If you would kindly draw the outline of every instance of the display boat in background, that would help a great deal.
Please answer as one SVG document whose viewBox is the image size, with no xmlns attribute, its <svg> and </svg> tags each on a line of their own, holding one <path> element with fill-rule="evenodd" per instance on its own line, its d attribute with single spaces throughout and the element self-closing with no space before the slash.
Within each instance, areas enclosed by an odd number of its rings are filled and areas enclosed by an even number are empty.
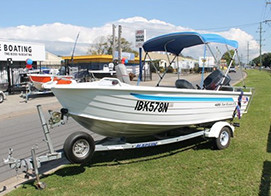
<svg viewBox="0 0 271 196">
<path fill-rule="evenodd" d="M 218 121 L 231 120 L 238 114 L 240 116 L 247 111 L 252 94 L 251 89 L 247 89 L 235 88 L 228 86 L 230 78 L 227 76 L 228 70 L 224 73 L 218 69 L 204 80 L 202 88 L 196 89 L 187 81 L 181 80 L 176 81 L 176 88 L 164 87 L 159 87 L 159 80 L 157 87 L 136 86 L 123 83 L 119 80 L 115 78 L 103 78 L 102 80 L 88 83 L 79 83 L 67 85 L 57 85 L 52 87 L 53 92 L 61 104 L 76 121 L 86 128 L 94 132 L 105 136 L 116 137 L 135 137 L 153 135 L 170 130 L 186 126 L 196 125 L 203 126 L 211 125 Z M 212 34 L 200 34 L 192 32 L 183 32 L 164 35 L 151 39 L 144 43 L 143 47 L 146 53 L 154 51 L 159 51 L 168 52 L 178 56 L 184 48 L 212 42 L 223 44 L 227 44 L 235 49 L 234 57 L 237 52 L 238 43 L 232 40 L 228 40 L 218 35 Z"/>
<path fill-rule="evenodd" d="M 63 75 L 45 74 L 27 74 L 27 77 L 28 75 L 30 81 L 32 82 L 34 87 L 38 90 L 43 91 L 41 90 L 46 90 L 50 89 L 53 84 L 70 84 L 74 81 L 72 81 L 73 77 L 71 76 Z"/>
</svg>

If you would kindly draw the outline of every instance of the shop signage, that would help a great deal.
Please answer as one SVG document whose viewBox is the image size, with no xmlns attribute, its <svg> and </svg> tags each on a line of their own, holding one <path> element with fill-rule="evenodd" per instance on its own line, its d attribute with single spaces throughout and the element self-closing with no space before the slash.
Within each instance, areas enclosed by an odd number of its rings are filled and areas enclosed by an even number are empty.
<svg viewBox="0 0 271 196">
<path fill-rule="evenodd" d="M 34 61 L 44 61 L 45 59 L 45 46 L 42 44 L 32 43 L 28 43 L 12 41 L 6 41 L 0 40 L 0 59 L 1 61 L 5 61 L 9 58 L 10 58 L 14 61 L 24 61 L 27 59 L 31 59 Z"/>
</svg>

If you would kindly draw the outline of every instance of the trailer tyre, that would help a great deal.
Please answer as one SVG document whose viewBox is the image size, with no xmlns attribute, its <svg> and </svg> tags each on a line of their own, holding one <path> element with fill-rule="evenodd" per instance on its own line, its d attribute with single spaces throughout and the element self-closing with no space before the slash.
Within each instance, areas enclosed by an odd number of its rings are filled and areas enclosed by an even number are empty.
<svg viewBox="0 0 271 196">
<path fill-rule="evenodd" d="M 93 154 L 95 149 L 95 144 L 93 138 L 88 134 L 84 132 L 76 132 L 67 137 L 69 138 L 67 138 L 65 141 L 64 146 L 64 153 L 66 157 L 71 163 L 82 164 L 87 162 L 91 160 Z"/>
<path fill-rule="evenodd" d="M 1 104 L 4 100 L 4 96 L 1 92 L 0 94 L 0 102 Z"/>
<path fill-rule="evenodd" d="M 231 136 L 231 132 L 229 127 L 223 127 L 220 132 L 218 138 L 215 139 L 215 144 L 217 149 L 220 150 L 227 148 L 230 144 Z"/>
</svg>

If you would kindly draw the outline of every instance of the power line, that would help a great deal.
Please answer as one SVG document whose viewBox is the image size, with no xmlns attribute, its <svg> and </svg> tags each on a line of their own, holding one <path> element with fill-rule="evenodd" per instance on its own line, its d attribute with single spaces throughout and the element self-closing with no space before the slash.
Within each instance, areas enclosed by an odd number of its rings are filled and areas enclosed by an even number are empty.
<svg viewBox="0 0 271 196">
<path fill-rule="evenodd" d="M 219 30 L 232 28 L 241 27 L 251 26 L 259 24 L 259 22 L 256 22 L 252 23 L 238 25 L 229 26 L 221 27 L 215 27 L 211 28 L 199 29 L 194 29 L 197 30 Z"/>
</svg>

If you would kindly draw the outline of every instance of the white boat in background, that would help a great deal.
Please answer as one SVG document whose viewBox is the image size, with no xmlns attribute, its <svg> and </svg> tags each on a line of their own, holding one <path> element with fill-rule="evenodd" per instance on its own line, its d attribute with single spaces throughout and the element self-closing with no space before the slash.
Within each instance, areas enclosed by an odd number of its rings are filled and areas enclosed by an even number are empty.
<svg viewBox="0 0 271 196">
<path fill-rule="evenodd" d="M 239 89 L 235 89 L 228 86 L 224 89 L 223 85 L 228 85 L 230 79 L 218 70 L 204 80 L 204 84 L 205 88 L 199 89 L 195 89 L 188 81 L 178 80 L 176 83 L 178 88 L 160 87 L 151 87 L 135 86 L 123 83 L 119 80 L 114 78 L 105 78 L 99 81 L 88 83 L 81 83 L 66 85 L 59 85 L 52 87 L 52 91 L 61 104 L 76 121 L 86 128 L 94 132 L 105 136 L 116 137 L 135 137 L 153 135 L 181 127 L 194 125 L 205 126 L 220 121 L 233 119 L 238 112 L 240 116 L 247 111 L 252 94 L 251 90 L 246 91 Z M 236 41 L 228 40 L 218 35 L 208 34 L 200 34 L 192 32 L 185 32 L 183 33 L 174 33 L 160 36 L 152 39 L 144 43 L 143 47 L 145 52 L 158 51 L 169 52 L 178 56 L 183 49 L 191 46 L 213 42 L 225 44 L 234 47 L 237 53 L 238 44 Z"/>
<path fill-rule="evenodd" d="M 88 71 L 93 77 L 94 78 L 110 77 L 114 75 L 115 73 L 116 75 L 116 71 L 114 69 L 114 64 L 112 63 L 108 63 L 110 64 L 105 64 L 103 65 L 103 69 L 99 70 L 88 70 Z"/>
<path fill-rule="evenodd" d="M 41 90 L 39 91 L 51 89 L 51 86 L 55 84 L 71 84 L 73 81 L 73 77 L 71 76 L 62 75 L 48 74 L 27 74 L 30 80 L 33 84 L 36 89 Z"/>
</svg>

